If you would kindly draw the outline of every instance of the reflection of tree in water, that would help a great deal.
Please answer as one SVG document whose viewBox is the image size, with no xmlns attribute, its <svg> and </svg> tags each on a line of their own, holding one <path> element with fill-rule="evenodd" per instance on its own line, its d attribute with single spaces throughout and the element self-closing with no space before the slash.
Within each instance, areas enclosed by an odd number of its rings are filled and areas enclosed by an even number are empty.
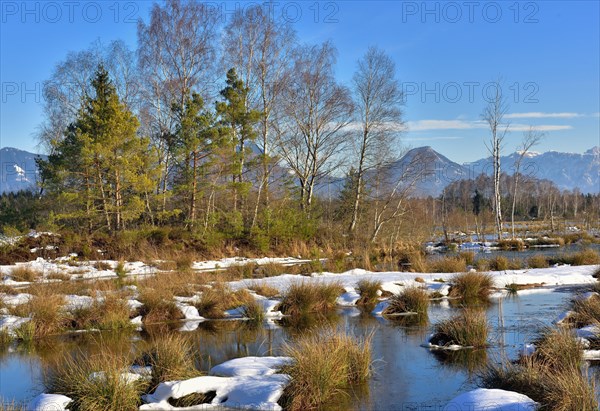
<svg viewBox="0 0 600 411">
<path fill-rule="evenodd" d="M 310 332 L 326 328 L 334 328 L 338 326 L 342 318 L 338 313 L 332 312 L 328 312 L 326 313 L 318 313 L 303 315 L 284 317 L 278 322 L 292 338 Z"/>
<path fill-rule="evenodd" d="M 462 349 L 457 351 L 445 350 L 430 350 L 433 356 L 439 361 L 441 365 L 461 371 L 467 371 L 470 378 L 473 377 L 473 374 L 481 370 L 486 366 L 488 358 L 486 349 Z"/>
<path fill-rule="evenodd" d="M 404 332 L 409 335 L 414 335 L 423 334 L 427 330 L 423 327 L 428 324 L 428 314 L 415 314 L 413 315 L 384 316 L 384 318 L 388 321 L 390 325 L 404 328 Z"/>
</svg>

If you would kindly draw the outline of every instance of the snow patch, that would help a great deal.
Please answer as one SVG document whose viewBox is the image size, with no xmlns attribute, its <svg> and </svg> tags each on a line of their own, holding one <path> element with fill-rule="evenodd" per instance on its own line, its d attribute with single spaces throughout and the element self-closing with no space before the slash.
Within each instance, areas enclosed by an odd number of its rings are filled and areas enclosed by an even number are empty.
<svg viewBox="0 0 600 411">
<path fill-rule="evenodd" d="M 536 410 L 539 404 L 534 401 L 530 398 L 522 394 L 514 392 L 497 389 L 488 389 L 481 388 L 462 394 L 453 399 L 446 407 L 446 409 L 457 409 L 457 411 L 532 411 Z"/>
</svg>

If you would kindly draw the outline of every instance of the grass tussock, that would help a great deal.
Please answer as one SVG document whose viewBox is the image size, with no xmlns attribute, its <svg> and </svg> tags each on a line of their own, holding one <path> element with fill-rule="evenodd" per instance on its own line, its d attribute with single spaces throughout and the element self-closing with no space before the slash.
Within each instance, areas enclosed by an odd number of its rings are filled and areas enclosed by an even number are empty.
<svg viewBox="0 0 600 411">
<path fill-rule="evenodd" d="M 175 321 L 182 319 L 184 316 L 175 303 L 172 292 L 167 288 L 155 288 L 142 288 L 137 299 L 144 305 L 140 308 L 139 315 L 142 315 L 144 323 L 151 324 L 161 323 Z"/>
<path fill-rule="evenodd" d="M 548 268 L 549 266 L 549 262 L 547 257 L 541 254 L 537 254 L 527 259 L 527 264 L 529 268 Z"/>
<path fill-rule="evenodd" d="M 177 334 L 167 334 L 153 340 L 148 348 L 143 352 L 141 357 L 137 362 L 143 365 L 152 367 L 150 387 L 150 391 L 153 391 L 161 382 L 187 379 L 199 376 L 200 372 L 196 369 L 195 362 L 196 355 L 190 342 L 182 336 Z"/>
<path fill-rule="evenodd" d="M 406 287 L 401 293 L 393 295 L 389 300 L 389 305 L 383 312 L 384 315 L 392 315 L 412 312 L 417 314 L 426 316 L 429 305 L 429 296 L 427 292 L 421 288 L 415 287 Z"/>
<path fill-rule="evenodd" d="M 466 272 L 454 276 L 452 280 L 452 286 L 450 290 L 450 296 L 460 298 L 466 302 L 486 301 L 491 293 L 494 282 L 492 276 L 486 273 L 472 272 Z"/>
<path fill-rule="evenodd" d="M 236 308 L 248 305 L 255 301 L 253 296 L 245 289 L 239 290 L 234 292 L 227 286 L 218 282 L 211 287 L 205 289 L 202 293 L 199 301 L 194 304 L 198 310 L 200 315 L 206 318 L 218 319 L 225 317 L 225 311 Z"/>
<path fill-rule="evenodd" d="M 11 268 L 10 275 L 14 281 L 23 282 L 33 282 L 44 275 L 42 272 L 33 268 L 28 265 L 21 265 Z"/>
<path fill-rule="evenodd" d="M 261 323 L 265 318 L 265 313 L 261 304 L 260 304 L 255 300 L 247 303 L 243 308 L 243 315 L 251 321 L 255 323 Z"/>
<path fill-rule="evenodd" d="M 547 329 L 536 343 L 536 352 L 532 356 L 524 357 L 517 363 L 506 363 L 499 365 L 490 365 L 481 376 L 482 386 L 489 388 L 497 388 L 521 393 L 526 395 L 541 404 L 540 410 L 565 411 L 579 410 L 590 411 L 598 409 L 594 385 L 590 383 L 588 378 L 581 373 L 582 356 L 580 343 L 569 330 L 563 329 Z"/>
<path fill-rule="evenodd" d="M 437 259 L 433 261 L 428 264 L 428 271 L 434 273 L 453 273 L 462 272 L 466 271 L 466 263 L 464 259 L 458 256 L 454 257 L 445 257 Z"/>
<path fill-rule="evenodd" d="M 578 252 L 574 253 L 572 257 L 572 265 L 589 265 L 600 264 L 600 253 L 593 249 L 588 248 Z"/>
<path fill-rule="evenodd" d="M 357 290 L 360 296 L 360 297 L 356 304 L 360 306 L 368 306 L 375 305 L 377 302 L 382 289 L 381 287 L 382 283 L 378 280 L 362 279 L 357 284 Z"/>
<path fill-rule="evenodd" d="M 487 338 L 489 329 L 485 312 L 481 310 L 467 309 L 463 309 L 459 315 L 439 323 L 435 327 L 434 335 L 430 341 L 433 344 L 441 346 L 458 345 L 465 347 L 472 347 L 479 348 L 487 346 Z"/>
<path fill-rule="evenodd" d="M 582 355 L 583 346 L 575 337 L 571 330 L 564 328 L 548 328 L 542 332 L 541 336 L 534 342 L 536 350 L 533 356 L 534 361 L 558 371 L 565 369 L 578 369 L 583 362 Z"/>
<path fill-rule="evenodd" d="M 49 375 L 46 379 L 46 385 L 50 392 L 65 395 L 72 398 L 73 402 L 69 405 L 69 409 L 84 411 L 109 410 L 117 410 L 130 411 L 137 410 L 141 402 L 141 395 L 145 388 L 145 383 L 141 381 L 130 381 L 121 374 L 128 369 L 129 363 L 128 358 L 123 355 L 118 355 L 108 352 L 102 352 L 92 356 L 81 354 L 75 357 L 64 355 L 52 365 Z"/>
<path fill-rule="evenodd" d="M 303 282 L 298 282 L 291 285 L 285 293 L 284 293 L 280 307 L 280 311 L 285 314 L 292 315 L 299 315 L 311 313 L 316 313 L 329 311 L 335 308 L 337 299 L 344 291 L 339 283 L 325 283 Z"/>
<path fill-rule="evenodd" d="M 282 402 L 286 409 L 293 410 L 303 410 L 320 408 L 329 401 L 333 400 L 347 388 L 353 384 L 365 382 L 371 373 L 371 336 L 361 339 L 338 333 L 331 334 L 303 336 L 291 344 L 284 347 L 284 354 L 294 359 L 292 364 L 284 367 L 282 372 L 290 375 L 291 379 L 290 383 L 285 389 Z"/>
<path fill-rule="evenodd" d="M 572 313 L 569 318 L 569 321 L 577 327 L 581 327 L 593 324 L 600 324 L 600 296 L 594 295 L 589 298 L 574 300 L 571 309 Z"/>
<path fill-rule="evenodd" d="M 108 294 L 101 300 L 95 300 L 90 306 L 77 308 L 71 312 L 71 327 L 75 329 L 94 329 L 114 331 L 132 329 L 133 326 L 130 320 L 131 310 L 125 298 L 118 294 Z"/>
<path fill-rule="evenodd" d="M 27 303 L 14 307 L 13 314 L 22 317 L 30 317 L 32 320 L 25 324 L 24 334 L 22 339 L 27 340 L 31 337 L 35 338 L 39 338 L 59 333 L 65 329 L 68 321 L 67 315 L 64 309 L 64 297 L 60 295 L 52 294 L 41 288 L 29 299 Z"/>
<path fill-rule="evenodd" d="M 268 298 L 272 298 L 279 295 L 280 294 L 279 290 L 266 284 L 262 283 L 256 283 L 247 288 L 252 291 L 253 291 L 257 294 Z"/>
</svg>

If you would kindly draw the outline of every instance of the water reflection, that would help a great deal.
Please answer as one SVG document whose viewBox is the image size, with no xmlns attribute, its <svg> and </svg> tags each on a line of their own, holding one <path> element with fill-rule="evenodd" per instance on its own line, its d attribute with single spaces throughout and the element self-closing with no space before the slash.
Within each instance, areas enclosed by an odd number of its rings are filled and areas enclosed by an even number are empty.
<svg viewBox="0 0 600 411">
<path fill-rule="evenodd" d="M 505 355 L 515 359 L 521 343 L 531 341 L 540 329 L 552 322 L 570 298 L 572 289 L 561 289 L 556 291 L 542 290 L 538 292 L 518 294 L 516 298 L 493 299 L 485 307 L 490 325 L 490 347 L 486 350 L 464 350 L 453 352 L 431 351 L 421 346 L 437 323 L 454 315 L 461 309 L 460 303 L 456 308 L 445 301 L 431 304 L 427 319 L 408 316 L 389 318 L 374 317 L 368 312 L 353 307 L 324 315 L 290 318 L 258 324 L 245 321 L 208 321 L 196 323 L 184 332 L 180 331 L 182 322 L 168 327 L 150 326 L 141 332 L 125 333 L 77 333 L 41 340 L 28 346 L 14 344 L 0 351 L 0 396 L 6 401 L 26 401 L 43 390 L 42 377 L 47 366 L 65 353 L 82 352 L 89 356 L 107 349 L 116 353 L 141 352 L 151 339 L 169 333 L 179 333 L 189 340 L 198 354 L 196 361 L 199 369 L 206 372 L 213 366 L 227 360 L 244 356 L 282 355 L 282 346 L 303 334 L 338 329 L 358 336 L 373 333 L 372 346 L 374 375 L 366 385 L 352 387 L 325 410 L 379 409 L 394 410 L 429 409 L 445 404 L 459 393 L 475 386 L 474 376 L 479 369 L 494 358 Z M 589 369 L 595 372 L 599 367 L 593 365 Z"/>
</svg>

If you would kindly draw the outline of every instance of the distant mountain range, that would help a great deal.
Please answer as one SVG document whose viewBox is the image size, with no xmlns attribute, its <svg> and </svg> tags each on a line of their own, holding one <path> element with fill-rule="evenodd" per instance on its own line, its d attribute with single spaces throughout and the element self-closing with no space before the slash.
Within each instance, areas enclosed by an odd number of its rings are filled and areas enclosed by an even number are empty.
<svg viewBox="0 0 600 411">
<path fill-rule="evenodd" d="M 452 161 L 429 147 L 420 147 L 408 151 L 402 158 L 387 166 L 391 182 L 408 172 L 419 174 L 413 193 L 418 196 L 438 196 L 448 184 L 461 179 L 473 178 L 482 173 L 492 174 L 491 157 L 462 165 Z M 600 193 L 600 147 L 596 146 L 582 154 L 564 153 L 553 151 L 542 153 L 527 153 L 520 168 L 522 173 L 533 177 L 552 181 L 561 189 L 573 190 L 577 188 L 583 193 Z M 0 149 L 0 193 L 16 191 L 35 187 L 38 175 L 35 159 L 39 155 L 13 148 L 8 147 Z M 337 196 L 344 185 L 344 180 L 340 178 L 330 178 L 320 183 L 316 190 L 317 195 L 328 197 Z M 502 171 L 513 175 L 515 162 L 519 154 L 513 153 L 501 158 Z"/>
<path fill-rule="evenodd" d="M 38 171 L 35 159 L 37 157 L 47 158 L 36 154 L 10 147 L 0 148 L 0 193 L 13 192 L 35 188 L 38 176 Z"/>
</svg>

